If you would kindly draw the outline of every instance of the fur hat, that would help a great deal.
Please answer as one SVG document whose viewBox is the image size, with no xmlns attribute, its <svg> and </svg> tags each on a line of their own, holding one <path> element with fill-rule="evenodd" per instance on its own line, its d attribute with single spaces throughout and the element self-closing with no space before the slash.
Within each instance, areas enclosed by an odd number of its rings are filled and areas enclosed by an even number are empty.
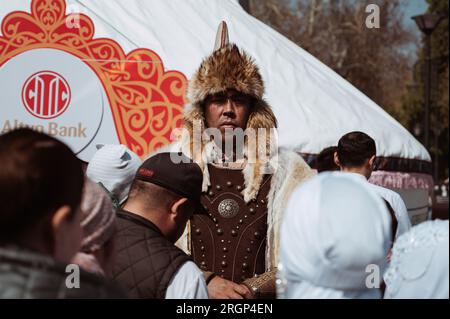
<svg viewBox="0 0 450 319">
<path fill-rule="evenodd" d="M 188 98 L 193 105 L 201 104 L 208 95 L 222 92 L 228 89 L 234 89 L 238 91 L 252 96 L 258 99 L 262 99 L 264 92 L 264 84 L 258 68 L 251 57 L 245 52 L 240 50 L 235 44 L 228 44 L 223 47 L 213 52 L 210 56 L 203 60 L 199 68 L 190 81 L 188 89 Z"/>
<path fill-rule="evenodd" d="M 228 32 L 225 22 L 222 22 L 219 27 L 216 39 L 215 50 L 211 55 L 204 59 L 199 68 L 190 81 L 188 88 L 188 99 L 191 104 L 184 116 L 184 133 L 181 138 L 182 151 L 199 164 L 204 173 L 203 186 L 203 191 L 207 191 L 210 184 L 207 162 L 215 159 L 213 141 L 201 141 L 201 152 L 193 152 L 194 148 L 193 142 L 195 138 L 193 132 L 194 123 L 200 123 L 202 133 L 206 127 L 203 103 L 207 96 L 222 92 L 228 89 L 233 89 L 239 92 L 252 96 L 255 100 L 246 128 L 261 129 L 274 129 L 277 125 L 276 119 L 270 107 L 263 99 L 264 91 L 264 84 L 258 68 L 253 59 L 234 44 L 228 44 Z M 243 191 L 244 199 L 247 202 L 256 197 L 263 177 L 264 166 L 268 163 L 259 159 L 257 154 L 253 154 L 256 159 L 255 163 L 248 163 L 244 169 L 245 187 Z M 266 158 L 270 158 L 276 147 L 269 135 L 265 140 L 250 141 L 246 138 L 244 155 L 249 156 L 252 148 L 250 143 L 265 144 Z"/>
</svg>

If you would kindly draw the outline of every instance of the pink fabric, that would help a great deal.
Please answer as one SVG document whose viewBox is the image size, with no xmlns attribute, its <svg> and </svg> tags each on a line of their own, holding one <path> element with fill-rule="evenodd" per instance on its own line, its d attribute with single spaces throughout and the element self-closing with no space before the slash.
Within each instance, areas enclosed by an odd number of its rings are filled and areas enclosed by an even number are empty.
<svg viewBox="0 0 450 319">
<path fill-rule="evenodd" d="M 434 181 L 432 176 L 427 174 L 415 173 L 396 172 L 384 171 L 378 170 L 373 172 L 369 180 L 372 183 L 384 187 L 388 188 L 407 189 L 428 189 L 429 196 L 433 196 Z M 312 170 L 317 174 L 317 169 Z"/>
<path fill-rule="evenodd" d="M 428 189 L 429 196 L 433 196 L 433 188 L 434 184 L 432 176 L 427 174 L 413 173 L 396 172 L 382 171 L 374 171 L 371 176 L 369 180 L 372 183 L 381 186 L 389 188 L 408 189 Z"/>
<path fill-rule="evenodd" d="M 81 251 L 89 253 L 101 248 L 113 235 L 114 231 L 115 213 L 110 199 L 104 190 L 97 184 L 86 177 L 84 190 L 81 205 L 81 209 L 83 214 L 81 224 L 84 233 L 84 237 L 82 243 Z"/>
</svg>

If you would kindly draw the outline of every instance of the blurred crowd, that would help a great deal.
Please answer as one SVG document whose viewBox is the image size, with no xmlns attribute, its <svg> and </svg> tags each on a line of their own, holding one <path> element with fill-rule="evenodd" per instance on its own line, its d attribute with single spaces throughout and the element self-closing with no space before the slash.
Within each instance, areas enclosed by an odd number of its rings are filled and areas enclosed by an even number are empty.
<svg viewBox="0 0 450 319">
<path fill-rule="evenodd" d="M 199 165 L 185 158 L 183 162 L 175 163 L 171 157 L 176 153 L 160 153 L 143 160 L 123 145 L 101 145 L 86 168 L 66 145 L 50 136 L 27 129 L 20 129 L 0 136 L 0 198 L 3 205 L 0 217 L 0 298 L 203 298 L 218 297 L 207 274 L 189 255 L 175 245 L 185 231 L 186 225 L 195 215 L 210 218 L 201 201 L 203 175 Z M 276 298 L 448 298 L 449 277 L 448 256 L 449 250 L 448 221 L 427 221 L 412 228 L 401 198 L 393 192 L 368 183 L 374 156 L 374 141 L 364 133 L 352 132 L 342 137 L 338 145 L 325 160 L 335 163 L 296 188 L 289 198 L 281 224 L 279 261 L 276 269 Z M 251 288 L 236 282 L 235 294 L 224 298 L 260 298 Z M 66 269 L 68 264 L 80 266 L 78 278 Z"/>
</svg>

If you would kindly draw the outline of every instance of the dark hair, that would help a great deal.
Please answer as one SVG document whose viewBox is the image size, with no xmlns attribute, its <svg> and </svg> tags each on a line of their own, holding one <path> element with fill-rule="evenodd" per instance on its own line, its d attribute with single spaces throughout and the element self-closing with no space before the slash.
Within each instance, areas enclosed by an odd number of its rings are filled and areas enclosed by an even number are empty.
<svg viewBox="0 0 450 319">
<path fill-rule="evenodd" d="M 344 167 L 357 167 L 361 166 L 369 159 L 376 154 L 376 146 L 375 142 L 371 137 L 366 134 L 362 132 L 355 131 L 346 134 L 339 140 L 337 150 L 339 160 L 340 164 Z"/>
<path fill-rule="evenodd" d="M 339 166 L 335 163 L 334 158 L 334 153 L 338 151 L 336 146 L 331 146 L 333 147 L 328 147 L 324 149 L 318 154 L 317 158 L 316 167 L 318 172 L 331 171 L 335 171 L 339 170 Z"/>
<path fill-rule="evenodd" d="M 37 223 L 62 206 L 67 205 L 71 208 L 73 216 L 81 201 L 84 178 L 80 162 L 68 146 L 54 138 L 42 133 L 37 132 L 30 129 L 18 129 L 0 136 L 0 242 L 14 242 Z"/>
<path fill-rule="evenodd" d="M 164 209 L 170 209 L 172 204 L 178 200 L 182 198 L 182 196 L 174 193 L 170 190 L 152 183 L 136 179 L 135 179 L 131 185 L 129 194 L 128 199 L 133 200 L 137 200 L 141 202 L 141 204 L 149 210 Z"/>
</svg>

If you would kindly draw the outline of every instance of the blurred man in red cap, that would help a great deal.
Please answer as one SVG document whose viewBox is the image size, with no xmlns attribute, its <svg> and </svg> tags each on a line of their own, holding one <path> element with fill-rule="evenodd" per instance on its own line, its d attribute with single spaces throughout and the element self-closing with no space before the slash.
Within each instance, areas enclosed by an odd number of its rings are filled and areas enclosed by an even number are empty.
<svg viewBox="0 0 450 319">
<path fill-rule="evenodd" d="M 187 222 L 194 212 L 203 213 L 205 209 L 200 205 L 201 187 L 203 177 L 199 166 L 185 158 L 182 163 L 174 163 L 171 159 L 171 153 L 160 153 L 149 158 L 140 166 L 134 180 L 127 200 L 117 213 L 116 232 L 114 238 L 115 260 L 112 266 L 111 276 L 128 291 L 130 297 L 142 299 L 203 299 L 208 298 L 206 284 L 202 273 L 188 255 L 174 245 L 183 232 Z"/>
</svg>

